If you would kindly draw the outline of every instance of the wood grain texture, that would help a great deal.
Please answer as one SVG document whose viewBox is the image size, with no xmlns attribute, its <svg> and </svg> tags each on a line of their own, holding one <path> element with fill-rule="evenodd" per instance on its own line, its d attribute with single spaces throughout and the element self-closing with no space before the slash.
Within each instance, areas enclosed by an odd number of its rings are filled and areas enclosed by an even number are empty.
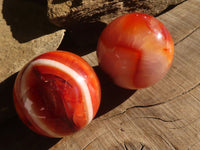
<svg viewBox="0 0 200 150">
<path fill-rule="evenodd" d="M 94 67 L 102 82 L 102 104 L 100 108 L 100 112 L 95 120 L 84 129 L 70 136 L 65 137 L 50 149 L 53 150 L 92 150 L 96 149 L 101 150 L 109 149 L 114 150 L 151 150 L 199 150 L 200 146 L 200 75 L 200 35 L 200 0 L 188 0 L 170 11 L 158 17 L 167 27 L 172 35 L 175 43 L 175 56 L 172 67 L 164 79 L 153 86 L 148 88 L 135 91 L 131 91 L 123 90 L 111 84 L 98 69 L 95 51 L 82 57 Z M 111 106 L 118 103 L 117 107 L 113 108 Z"/>
</svg>

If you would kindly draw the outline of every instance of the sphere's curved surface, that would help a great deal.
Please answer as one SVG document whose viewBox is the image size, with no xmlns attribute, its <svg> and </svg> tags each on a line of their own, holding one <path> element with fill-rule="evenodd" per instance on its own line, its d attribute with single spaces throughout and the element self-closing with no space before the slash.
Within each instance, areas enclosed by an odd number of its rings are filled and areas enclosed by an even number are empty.
<svg viewBox="0 0 200 150">
<path fill-rule="evenodd" d="M 88 63 L 78 56 L 72 53 L 67 52 L 63 51 L 54 51 L 52 52 L 45 53 L 37 57 L 28 63 L 19 73 L 16 79 L 14 87 L 14 101 L 17 112 L 24 123 L 30 128 L 34 131 L 42 135 L 50 137 L 62 137 L 66 135 L 70 134 L 86 126 L 94 117 L 98 110 L 100 103 L 101 94 L 99 81 L 95 73 Z"/>
<path fill-rule="evenodd" d="M 168 71 L 172 63 L 174 52 L 174 46 L 172 38 L 166 27 L 158 20 L 152 16 L 146 14 L 140 13 L 130 13 L 117 18 L 113 21 L 105 28 L 100 37 L 98 42 L 97 49 L 97 53 L 99 64 L 103 71 L 105 71 L 117 85 L 125 88 L 132 89 L 144 88 L 152 85 L 164 77 L 164 76 Z"/>
<path fill-rule="evenodd" d="M 132 89 L 144 88 L 152 85 L 164 77 L 164 76 L 168 71 L 172 63 L 174 52 L 174 46 L 172 38 L 166 27 L 158 20 L 152 16 L 146 14 L 140 13 L 130 13 L 117 18 L 113 21 L 105 28 L 100 37 L 98 42 L 97 49 L 97 53 L 99 64 L 103 71 L 105 71 L 117 85 L 125 88 Z"/>
</svg>

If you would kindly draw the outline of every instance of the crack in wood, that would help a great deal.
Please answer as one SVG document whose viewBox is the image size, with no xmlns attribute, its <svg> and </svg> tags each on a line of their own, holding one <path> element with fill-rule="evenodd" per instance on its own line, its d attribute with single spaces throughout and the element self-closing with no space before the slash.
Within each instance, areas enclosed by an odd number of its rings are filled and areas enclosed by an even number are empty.
<svg viewBox="0 0 200 150">
<path fill-rule="evenodd" d="M 140 150 L 143 150 L 145 146 L 144 144 L 140 143 L 141 147 Z"/>
<path fill-rule="evenodd" d="M 176 96 L 166 100 L 166 101 L 161 102 L 153 104 L 145 105 L 138 105 L 127 108 L 122 112 L 121 112 L 117 114 L 115 114 L 107 118 L 101 120 L 103 120 L 110 119 L 126 113 L 128 111 L 133 109 L 137 109 L 138 107 L 138 109 L 143 108 L 149 108 L 162 105 L 177 99 L 178 98 L 185 95 L 186 94 L 187 94 L 193 90 L 200 86 L 200 81 L 199 83 L 195 85 L 191 88 L 187 90 Z M 178 121 L 177 119 L 176 121 Z"/>
<path fill-rule="evenodd" d="M 124 143 L 124 149 L 127 150 L 128 150 L 128 149 L 125 142 Z"/>
<path fill-rule="evenodd" d="M 177 148 L 168 140 L 167 140 L 162 136 L 158 134 L 153 134 L 161 138 L 171 149 L 172 150 L 177 150 Z"/>
<path fill-rule="evenodd" d="M 181 42 L 187 38 L 199 29 L 200 29 L 200 26 L 197 27 L 184 37 L 178 41 L 174 44 L 175 46 L 179 44 Z"/>
<path fill-rule="evenodd" d="M 95 141 L 98 137 L 95 138 L 82 148 L 82 150 L 85 150 L 89 145 Z"/>
<path fill-rule="evenodd" d="M 139 142 L 140 143 L 136 142 L 134 144 L 132 140 L 132 142 L 128 142 L 124 141 L 123 143 L 124 147 L 123 145 L 124 150 L 138 150 L 136 149 L 142 150 L 146 147 L 143 143 Z"/>
<path fill-rule="evenodd" d="M 180 129 L 185 128 L 189 126 L 198 121 L 199 121 L 200 117 L 198 117 L 198 118 L 192 121 L 189 121 L 191 122 L 185 125 L 173 128 L 168 128 L 171 129 Z"/>
<path fill-rule="evenodd" d="M 103 132 L 103 133 L 91 140 L 88 144 L 84 146 L 81 150 L 84 150 L 91 144 L 104 134 L 106 132 Z"/>
<path fill-rule="evenodd" d="M 153 117 L 138 117 L 138 119 L 142 119 L 140 118 L 147 119 L 153 119 L 158 120 L 164 122 L 168 122 L 172 123 L 173 122 L 180 121 L 181 119 L 167 120 L 157 117 L 151 116 Z"/>
</svg>

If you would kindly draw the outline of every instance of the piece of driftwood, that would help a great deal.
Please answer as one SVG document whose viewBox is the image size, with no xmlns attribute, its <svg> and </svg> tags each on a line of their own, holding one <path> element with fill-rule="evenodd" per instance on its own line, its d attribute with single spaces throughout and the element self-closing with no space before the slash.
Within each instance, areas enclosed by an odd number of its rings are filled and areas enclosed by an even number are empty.
<svg viewBox="0 0 200 150">
<path fill-rule="evenodd" d="M 110 22 L 110 21 L 116 17 L 126 13 L 135 12 L 141 12 L 150 14 L 155 16 L 159 14 L 168 8 L 178 4 L 186 0 L 167 0 L 163 1 L 159 0 L 48 0 L 48 16 L 50 21 L 54 24 L 60 27 L 66 27 L 73 26 L 73 24 L 81 23 L 86 22 L 96 22 L 98 21 L 106 23 Z"/>
</svg>

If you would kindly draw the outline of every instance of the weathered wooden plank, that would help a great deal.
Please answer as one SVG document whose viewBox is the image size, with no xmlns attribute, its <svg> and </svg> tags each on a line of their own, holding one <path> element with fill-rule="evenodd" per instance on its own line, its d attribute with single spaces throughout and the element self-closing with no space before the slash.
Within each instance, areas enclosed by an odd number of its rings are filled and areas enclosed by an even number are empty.
<svg viewBox="0 0 200 150">
<path fill-rule="evenodd" d="M 177 6 L 176 8 L 171 10 L 170 13 L 166 13 L 158 17 L 158 19 L 162 21 L 166 26 L 168 29 L 172 34 L 173 39 L 176 44 L 188 36 L 200 26 L 200 17 L 199 4 L 199 0 L 189 0 L 186 2 L 183 3 L 185 4 Z"/>
<path fill-rule="evenodd" d="M 199 149 L 200 143 L 200 137 L 199 133 L 200 129 L 200 75 L 200 53 L 199 49 L 200 45 L 200 9 L 200 0 L 190 0 L 173 9 L 173 10 L 163 15 L 158 17 L 169 29 L 175 41 L 175 56 L 173 64 L 169 72 L 165 78 L 150 88 L 143 89 L 126 93 L 114 92 L 111 90 L 122 90 L 114 86 L 110 86 L 105 93 L 102 92 L 104 99 L 102 99 L 103 103 L 106 101 L 110 101 L 109 106 L 102 105 L 101 107 L 110 107 L 117 102 L 115 97 L 119 97 L 123 94 L 130 97 L 119 106 L 105 114 L 105 112 L 101 112 L 101 116 L 96 119 L 84 129 L 70 136 L 65 137 L 52 147 L 51 150 L 80 149 L 128 149 L 144 149 L 166 150 L 170 149 L 174 150 L 179 149 L 183 150 L 190 149 L 194 150 Z M 92 65 L 97 66 L 95 52 L 83 57 Z M 106 88 L 109 82 L 105 79 L 107 83 L 102 85 L 102 89 Z M 111 94 L 110 96 L 104 95 L 105 94 L 109 94 L 109 89 Z"/>
</svg>

